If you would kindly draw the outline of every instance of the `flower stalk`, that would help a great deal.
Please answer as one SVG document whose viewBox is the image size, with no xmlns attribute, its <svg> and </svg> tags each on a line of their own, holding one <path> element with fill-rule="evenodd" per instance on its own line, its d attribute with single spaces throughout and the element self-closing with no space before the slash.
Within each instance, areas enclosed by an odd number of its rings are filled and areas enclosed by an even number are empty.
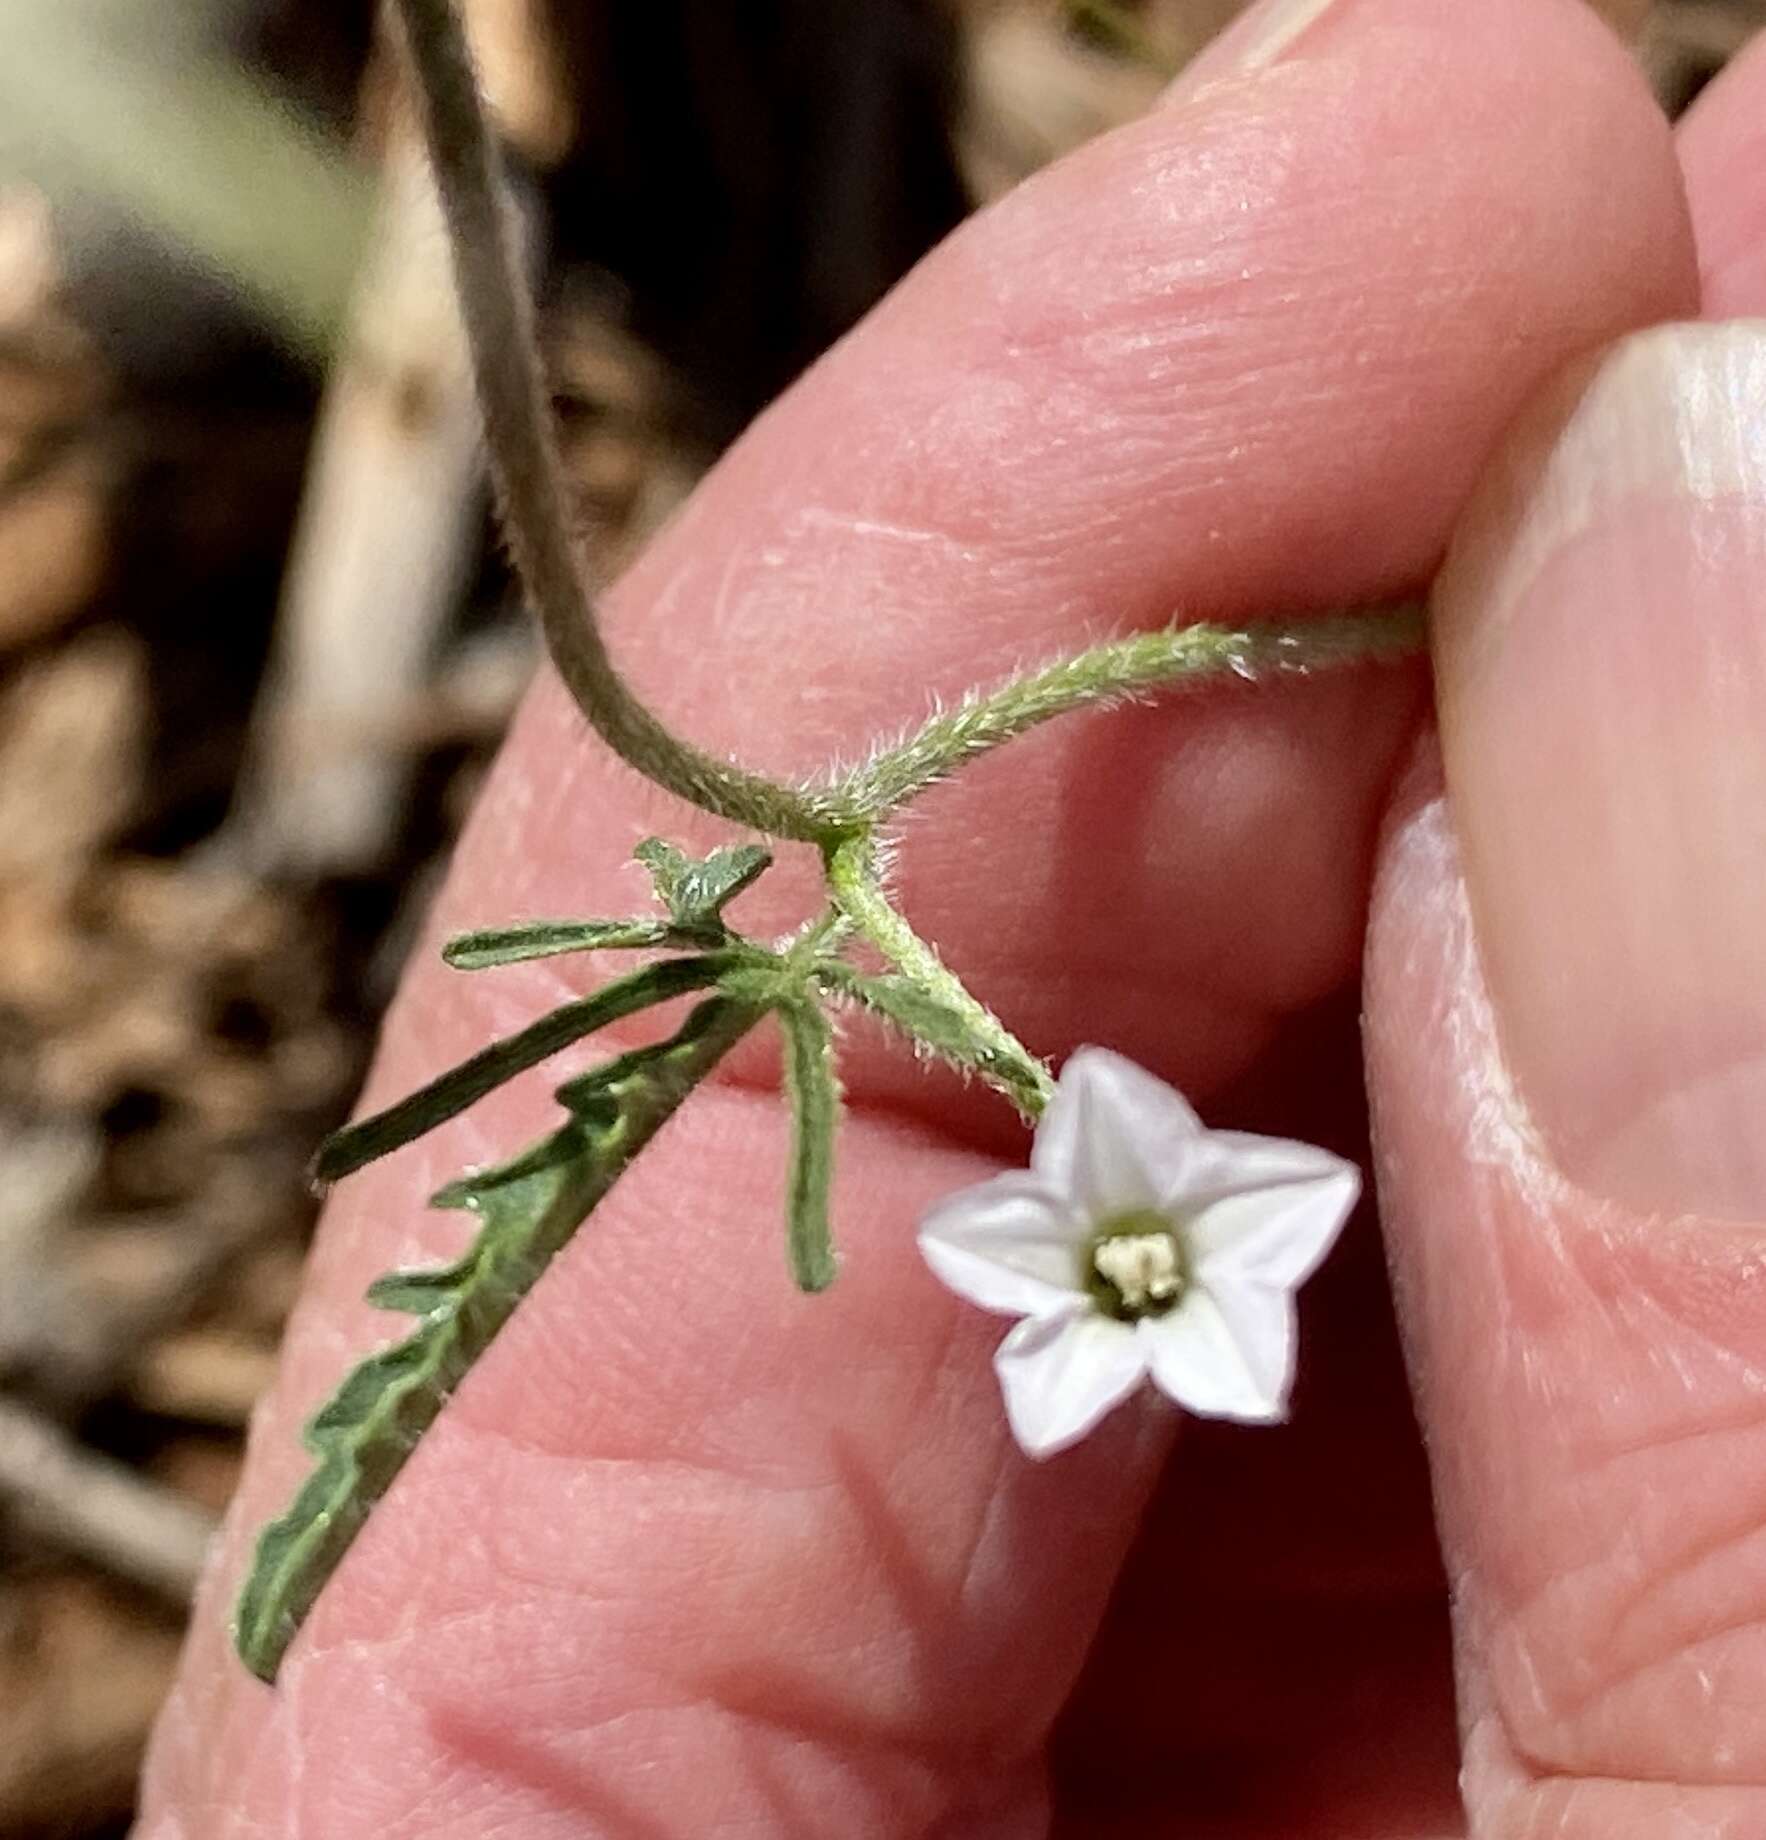
<svg viewBox="0 0 1766 1840">
<path fill-rule="evenodd" d="M 1032 1123 L 1053 1095 L 1055 1084 L 1045 1065 L 944 965 L 931 945 L 920 937 L 887 898 L 877 869 L 877 849 L 867 834 L 840 844 L 828 857 L 827 874 L 831 898 L 854 926 L 929 1003 L 949 1016 L 966 1051 L 952 1054 L 942 1041 L 932 1040 L 927 1045 L 975 1071 L 1005 1094 Z"/>
</svg>

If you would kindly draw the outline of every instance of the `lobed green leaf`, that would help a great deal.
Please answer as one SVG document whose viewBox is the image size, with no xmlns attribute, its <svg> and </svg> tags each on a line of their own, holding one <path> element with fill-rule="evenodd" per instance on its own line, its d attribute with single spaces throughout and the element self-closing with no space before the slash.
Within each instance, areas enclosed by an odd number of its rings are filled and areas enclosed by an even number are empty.
<svg viewBox="0 0 1766 1840">
<path fill-rule="evenodd" d="M 480 1218 L 480 1230 L 463 1258 L 436 1272 L 393 1273 L 370 1288 L 370 1300 L 420 1317 L 414 1334 L 362 1362 L 308 1424 L 304 1442 L 319 1462 L 287 1511 L 264 1530 L 233 1620 L 234 1641 L 245 1664 L 266 1682 L 274 1679 L 293 1637 L 364 1523 L 452 1392 L 562 1247 L 696 1084 L 756 1021 L 761 1012 L 718 995 L 702 1003 L 669 1041 L 618 1058 L 594 1087 L 594 1103 L 512 1161 L 453 1183 L 434 1198 L 437 1205 L 470 1209 Z"/>
<path fill-rule="evenodd" d="M 712 851 L 705 859 L 693 859 L 663 839 L 652 837 L 641 842 L 634 853 L 650 872 L 658 896 L 675 926 L 689 929 L 720 926 L 723 907 L 756 881 L 772 863 L 771 852 L 759 845 L 726 846 Z"/>
</svg>

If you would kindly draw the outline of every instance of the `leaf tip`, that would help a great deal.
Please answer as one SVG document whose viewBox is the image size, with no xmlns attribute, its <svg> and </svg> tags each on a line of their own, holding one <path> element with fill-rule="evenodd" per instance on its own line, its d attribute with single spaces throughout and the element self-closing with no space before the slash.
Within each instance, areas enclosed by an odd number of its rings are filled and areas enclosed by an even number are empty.
<svg viewBox="0 0 1766 1840">
<path fill-rule="evenodd" d="M 322 1141 L 306 1166 L 305 1177 L 309 1193 L 322 1200 L 335 1182 L 351 1172 L 354 1165 L 348 1161 L 347 1148 L 339 1149 L 340 1133 L 334 1133 Z"/>
<path fill-rule="evenodd" d="M 462 1209 L 477 1212 L 482 1208 L 482 1198 L 479 1187 L 479 1173 L 474 1171 L 453 1180 L 431 1195 L 429 1206 L 438 1209 Z"/>
<path fill-rule="evenodd" d="M 813 1255 L 798 1258 L 794 1261 L 792 1274 L 798 1289 L 806 1295 L 820 1294 L 830 1288 L 839 1274 L 839 1261 L 831 1251 L 823 1248 Z"/>
</svg>

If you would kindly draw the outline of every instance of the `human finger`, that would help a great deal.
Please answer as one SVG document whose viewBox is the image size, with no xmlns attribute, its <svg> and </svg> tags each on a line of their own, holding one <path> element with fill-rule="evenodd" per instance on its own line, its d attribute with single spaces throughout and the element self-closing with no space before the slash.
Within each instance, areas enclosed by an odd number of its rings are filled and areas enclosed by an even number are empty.
<svg viewBox="0 0 1766 1840">
<path fill-rule="evenodd" d="M 1382 1187 L 1457 1603 L 1469 1804 L 1475 1834 L 1621 1840 L 1678 1831 L 1738 1839 L 1766 1823 L 1760 1713 L 1766 1690 L 1758 1566 L 1759 1380 L 1766 1344 L 1758 1284 L 1766 1190 L 1760 1134 L 1766 975 L 1757 814 L 1766 779 L 1758 715 L 1766 674 L 1759 613 L 1766 586 L 1766 330 L 1732 320 L 1643 333 L 1572 373 L 1526 418 L 1476 497 L 1437 595 L 1445 802 L 1423 774 L 1389 840 L 1370 948 L 1370 1057 L 1386 1167 Z M 1687 172 L 1708 297 L 1719 314 L 1766 311 L 1766 190 L 1744 153 L 1761 114 L 1766 62 L 1756 54 L 1717 87 L 1686 134 Z"/>
<path fill-rule="evenodd" d="M 235 1583 L 247 1532 L 300 1472 L 291 1427 L 383 1324 L 355 1300 L 375 1270 L 445 1257 L 453 1227 L 413 1208 L 425 1184 L 541 1128 L 545 1089 L 526 1083 L 352 1185 L 333 1207 L 154 1768 L 148 1833 L 222 1833 L 246 1820 L 318 1834 L 421 1819 L 434 1834 L 579 1832 L 585 1821 L 686 1832 L 802 1794 L 847 1833 L 908 1831 L 939 1818 L 1033 1826 L 1042 1802 L 1035 1747 L 1076 1668 L 1156 1463 L 1163 1420 L 1128 1416 L 1058 1467 L 1033 1471 L 1007 1449 L 985 1353 L 995 1331 L 939 1299 L 907 1247 L 915 1208 L 988 1166 L 962 1139 L 889 1120 L 887 1063 L 856 1056 L 839 1210 L 850 1256 L 844 1282 L 821 1301 L 790 1297 L 771 1249 L 779 1133 L 754 1091 L 707 1093 L 564 1256 L 440 1422 L 321 1603 L 272 1697 L 221 1652 L 219 1607 Z M 1119 621 L 1362 598 L 1399 586 L 1427 564 L 1476 448 L 1540 371 L 1577 346 L 1661 309 L 1681 285 L 1666 149 L 1626 70 L 1568 7 L 1343 0 L 1270 59 L 1189 92 L 968 229 L 753 431 L 613 601 L 615 647 L 680 725 L 783 770 L 1010 660 Z M 1202 1085 L 1254 1057 L 1258 1027 L 1341 979 L 1353 957 L 1371 817 L 1415 694 L 1378 677 L 1161 711 L 1026 744 L 1021 778 L 980 770 L 912 835 L 905 874 L 920 920 L 1003 1003 L 1021 989 L 1034 1037 L 1053 1048 L 1085 1026 Z M 667 812 L 593 751 L 543 687 L 485 795 L 438 924 L 629 901 L 618 858 Z M 375 1092 L 385 1096 L 556 992 L 553 972 L 468 982 L 419 968 L 391 1021 Z M 1566 184 L 1570 154 L 1599 141 L 1607 171 Z M 1020 848 L 1023 827 L 1055 827 L 1050 862 Z"/>
</svg>

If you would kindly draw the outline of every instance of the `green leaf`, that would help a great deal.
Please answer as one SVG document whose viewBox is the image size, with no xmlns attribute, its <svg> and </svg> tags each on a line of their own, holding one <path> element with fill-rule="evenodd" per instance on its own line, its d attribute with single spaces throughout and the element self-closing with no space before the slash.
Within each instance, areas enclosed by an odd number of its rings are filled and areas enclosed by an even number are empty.
<svg viewBox="0 0 1766 1840">
<path fill-rule="evenodd" d="M 370 1513 L 455 1388 L 552 1260 L 689 1092 L 758 1018 L 761 1012 L 717 996 L 699 1005 L 677 1035 L 656 1047 L 620 1057 L 597 1086 L 597 1103 L 514 1160 L 451 1184 L 435 1198 L 438 1205 L 469 1208 L 481 1226 L 466 1256 L 440 1271 L 393 1274 L 371 1288 L 371 1300 L 421 1317 L 415 1333 L 361 1363 L 307 1426 L 304 1442 L 319 1462 L 287 1511 L 264 1530 L 232 1623 L 235 1644 L 246 1665 L 262 1679 L 273 1680 L 291 1640 Z"/>
<path fill-rule="evenodd" d="M 722 908 L 753 883 L 773 861 L 769 851 L 758 845 L 720 848 L 703 860 L 693 859 L 662 839 L 650 837 L 634 852 L 650 871 L 658 898 L 669 912 L 666 922 L 648 918 L 539 921 L 457 935 L 443 947 L 443 960 L 458 969 L 477 970 L 552 955 L 597 949 L 714 948 L 731 939 L 721 917 Z"/>
<path fill-rule="evenodd" d="M 829 1199 L 841 1099 L 829 1022 L 818 1001 L 802 997 L 781 1003 L 777 1011 L 785 1038 L 785 1085 L 792 1113 L 791 1159 L 787 1191 L 788 1255 L 793 1277 L 802 1290 L 816 1293 L 834 1282 L 837 1266 L 831 1243 Z"/>
<path fill-rule="evenodd" d="M 477 1270 L 477 1262 L 472 1252 L 454 1264 L 433 1270 L 395 1271 L 372 1282 L 366 1293 L 366 1301 L 377 1308 L 425 1317 L 437 1309 L 453 1304 L 459 1291 L 472 1280 Z M 432 1199 L 432 1205 L 437 1205 L 438 1197 Z"/>
<path fill-rule="evenodd" d="M 322 1183 L 335 1181 L 415 1139 L 472 1105 L 491 1090 L 596 1030 L 643 1009 L 714 984 L 730 961 L 723 954 L 668 960 L 645 967 L 553 1012 L 521 1031 L 495 1043 L 387 1109 L 335 1133 L 322 1145 L 313 1165 L 314 1179 Z"/>
<path fill-rule="evenodd" d="M 655 1062 L 672 1057 L 715 1020 L 719 1006 L 714 1000 L 697 1006 L 677 1033 L 662 1042 L 645 1045 L 624 1053 L 563 1083 L 556 1090 L 556 1100 L 574 1114 L 587 1118 L 598 1116 L 617 1106 L 619 1092 L 629 1080 L 644 1075 Z M 763 1013 L 766 1005 L 741 1003 L 738 1007 L 751 1010 L 757 1015 Z"/>
<path fill-rule="evenodd" d="M 639 844 L 634 855 L 650 871 L 657 895 L 677 927 L 702 929 L 709 924 L 721 925 L 722 908 L 752 884 L 769 867 L 773 859 L 770 852 L 760 845 L 729 846 L 714 850 L 705 859 L 693 859 L 663 839 L 651 837 Z"/>
<path fill-rule="evenodd" d="M 501 928 L 477 930 L 450 937 L 441 951 L 444 962 L 459 970 L 477 970 L 561 954 L 602 949 L 645 949 L 679 945 L 702 946 L 719 944 L 723 931 L 688 934 L 657 919 L 638 918 L 570 921 L 540 921 Z"/>
<path fill-rule="evenodd" d="M 975 1073 L 1002 1090 L 1032 1117 L 1041 1110 L 1044 1097 L 1035 1079 L 1035 1069 L 997 1051 L 975 1031 L 967 1017 L 916 982 L 898 974 L 868 975 L 839 960 L 827 960 L 816 966 L 815 977 L 836 994 L 858 1001 L 911 1039 L 916 1045 L 941 1057 L 964 1071 Z"/>
</svg>

